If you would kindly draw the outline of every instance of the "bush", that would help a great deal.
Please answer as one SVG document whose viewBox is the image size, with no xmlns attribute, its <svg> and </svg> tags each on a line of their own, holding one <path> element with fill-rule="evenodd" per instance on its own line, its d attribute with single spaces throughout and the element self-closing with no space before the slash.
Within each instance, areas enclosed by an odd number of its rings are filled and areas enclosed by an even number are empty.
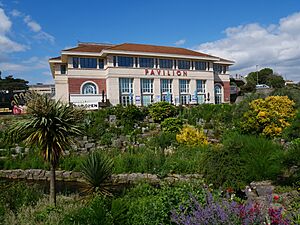
<svg viewBox="0 0 300 225">
<path fill-rule="evenodd" d="M 291 126 L 287 127 L 283 132 L 283 136 L 286 140 L 291 141 L 295 139 L 296 139 L 300 138 L 300 111 L 299 109 L 294 120 L 292 121 Z"/>
<path fill-rule="evenodd" d="M 85 131 L 88 136 L 98 140 L 100 139 L 102 135 L 104 135 L 109 126 L 108 120 L 109 112 L 107 109 L 100 109 L 100 110 L 89 112 L 86 116 L 84 120 Z"/>
<path fill-rule="evenodd" d="M 167 102 L 163 101 L 152 104 L 152 105 L 149 106 L 149 113 L 155 122 L 161 122 L 165 119 L 167 118 L 176 116 L 177 112 L 176 107 L 173 105 Z"/>
<path fill-rule="evenodd" d="M 211 148 L 211 150 L 204 153 L 203 161 L 202 165 L 203 165 L 204 176 L 209 182 L 214 184 L 217 186 L 222 186 L 225 188 L 230 188 L 243 189 L 245 185 L 253 181 L 259 181 L 269 179 L 275 179 L 280 174 L 282 167 L 281 163 L 283 155 L 283 151 L 279 145 L 274 143 L 273 142 L 262 137 L 251 136 L 247 135 L 241 135 L 237 133 L 229 133 L 223 141 L 223 147 L 219 147 Z"/>
<path fill-rule="evenodd" d="M 181 119 L 177 118 L 176 118 L 171 117 L 166 119 L 161 123 L 161 127 L 164 132 L 177 133 L 179 132 L 183 125 L 183 121 Z"/>
<path fill-rule="evenodd" d="M 182 129 L 179 134 L 176 135 L 176 139 L 180 144 L 184 144 L 190 146 L 208 145 L 208 141 L 206 136 L 203 131 L 204 130 L 200 130 L 194 127 L 189 125 L 185 125 Z"/>
<path fill-rule="evenodd" d="M 286 96 L 271 96 L 264 99 L 259 99 L 255 100 L 250 103 L 250 109 L 244 114 L 243 119 L 242 126 L 241 126 L 244 133 L 255 134 L 261 134 L 265 136 L 270 137 L 281 136 L 282 132 L 286 127 L 290 126 L 290 121 L 294 118 L 295 114 L 294 104 L 296 104 Z"/>
</svg>

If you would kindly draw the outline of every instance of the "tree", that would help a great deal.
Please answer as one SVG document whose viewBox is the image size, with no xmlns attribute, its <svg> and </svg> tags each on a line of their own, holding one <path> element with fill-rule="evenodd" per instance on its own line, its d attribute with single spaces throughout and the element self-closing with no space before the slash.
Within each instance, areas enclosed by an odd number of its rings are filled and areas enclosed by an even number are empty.
<svg viewBox="0 0 300 225">
<path fill-rule="evenodd" d="M 50 178 L 50 203 L 56 205 L 55 170 L 64 151 L 70 148 L 73 143 L 73 138 L 72 136 L 81 134 L 81 127 L 77 124 L 83 117 L 83 111 L 61 102 L 52 100 L 49 96 L 43 95 L 43 96 L 36 94 L 26 94 L 27 106 L 27 111 L 29 115 L 22 120 L 13 125 L 8 135 L 8 139 L 16 143 L 23 141 L 27 146 L 36 147 L 41 150 L 41 152 L 45 160 L 49 162 L 51 167 Z"/>
<path fill-rule="evenodd" d="M 6 90 L 10 91 L 17 90 L 27 90 L 28 88 L 28 81 L 24 80 L 25 79 L 13 78 L 13 76 L 11 75 L 9 76 L 8 76 L 3 79 L 0 76 L 0 90 Z"/>
</svg>

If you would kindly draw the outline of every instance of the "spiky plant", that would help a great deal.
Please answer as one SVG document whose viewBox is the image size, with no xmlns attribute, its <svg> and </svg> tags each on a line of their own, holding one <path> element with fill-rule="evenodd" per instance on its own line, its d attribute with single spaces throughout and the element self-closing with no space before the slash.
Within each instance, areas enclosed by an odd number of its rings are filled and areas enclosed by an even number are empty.
<svg viewBox="0 0 300 225">
<path fill-rule="evenodd" d="M 49 162 L 51 167 L 50 178 L 50 203 L 56 205 L 55 170 L 59 162 L 60 157 L 61 157 L 66 149 L 69 149 L 74 142 L 74 136 L 82 134 L 81 127 L 77 124 L 83 116 L 84 112 L 64 103 L 52 99 L 46 95 L 40 95 L 33 93 L 25 95 L 28 116 L 13 125 L 8 134 L 7 139 L 15 143 L 23 142 L 28 146 L 40 149 L 45 161 Z"/>
<path fill-rule="evenodd" d="M 108 181 L 112 174 L 113 168 L 113 163 L 112 159 L 109 158 L 103 154 L 99 152 L 91 152 L 93 153 L 89 154 L 85 161 L 82 162 L 81 167 L 81 171 L 87 183 L 87 185 L 85 189 L 84 188 L 84 192 L 88 194 L 95 193 L 99 193 L 105 195 L 111 195 L 108 188 L 106 181 Z"/>
</svg>

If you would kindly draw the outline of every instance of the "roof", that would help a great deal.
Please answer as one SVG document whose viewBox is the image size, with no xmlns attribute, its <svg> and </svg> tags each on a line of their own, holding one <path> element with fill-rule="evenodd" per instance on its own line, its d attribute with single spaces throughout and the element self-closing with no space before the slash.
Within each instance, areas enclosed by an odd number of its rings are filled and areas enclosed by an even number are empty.
<svg viewBox="0 0 300 225">
<path fill-rule="evenodd" d="M 59 57 L 55 57 L 48 59 L 51 60 L 61 60 L 61 56 L 57 56 Z"/>
<path fill-rule="evenodd" d="M 107 49 L 111 47 L 112 47 L 112 45 L 98 44 L 83 43 L 79 43 L 77 47 L 72 48 L 63 50 L 64 51 L 82 52 L 87 52 L 100 53 L 103 49 Z"/>
</svg>

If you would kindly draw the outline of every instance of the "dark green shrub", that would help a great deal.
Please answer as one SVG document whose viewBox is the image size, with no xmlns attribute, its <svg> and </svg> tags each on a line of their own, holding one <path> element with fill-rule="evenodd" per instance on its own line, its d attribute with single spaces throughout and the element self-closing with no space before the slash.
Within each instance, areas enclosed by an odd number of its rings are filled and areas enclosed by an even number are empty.
<svg viewBox="0 0 300 225">
<path fill-rule="evenodd" d="M 65 156 L 60 160 L 59 166 L 61 170 L 72 171 L 80 171 L 80 166 L 83 161 L 84 159 L 85 161 L 85 156 L 75 155 L 77 154 L 73 154 Z"/>
<path fill-rule="evenodd" d="M 109 118 L 109 111 L 106 109 L 101 109 L 96 111 L 90 112 L 86 115 L 85 120 L 84 118 L 85 131 L 88 136 L 93 138 L 97 140 L 99 140 L 103 134 L 105 134 L 106 131 L 109 127 L 108 116 Z"/>
<path fill-rule="evenodd" d="M 100 140 L 100 143 L 103 145 L 110 146 L 112 143 L 113 134 L 106 132 L 108 133 L 103 134 L 103 135 Z"/>
<path fill-rule="evenodd" d="M 148 146 L 151 147 L 164 149 L 172 145 L 176 145 L 177 141 L 176 140 L 176 133 L 169 133 L 161 132 L 161 133 L 154 137 L 149 140 Z"/>
<path fill-rule="evenodd" d="M 218 186 L 237 188 L 244 188 L 245 185 L 252 181 L 258 181 L 268 179 L 274 179 L 280 174 L 282 167 L 281 161 L 283 155 L 283 151 L 280 146 L 265 138 L 247 135 L 241 135 L 237 133 L 229 133 L 223 141 L 223 147 L 217 147 L 205 152 L 203 160 L 203 169 L 205 178 L 210 182 Z"/>
<path fill-rule="evenodd" d="M 161 123 L 161 127 L 164 132 L 174 133 L 178 133 L 183 126 L 183 121 L 181 119 L 177 118 L 169 117 L 171 118 L 167 118 Z"/>
<path fill-rule="evenodd" d="M 5 183 L 1 183 L 0 186 L 1 191 L 0 194 L 0 205 L 4 205 L 6 208 L 14 212 L 15 213 L 17 213 L 19 209 L 23 206 L 35 205 L 40 198 L 42 197 L 42 193 L 40 189 L 35 185 L 28 185 L 24 182 L 22 182 L 18 181 L 18 182 Z"/>
<path fill-rule="evenodd" d="M 161 122 L 165 119 L 167 118 L 176 116 L 177 112 L 176 107 L 173 105 L 167 102 L 163 101 L 152 104 L 152 105 L 149 106 L 149 113 L 155 122 Z"/>
<path fill-rule="evenodd" d="M 286 140 L 291 141 L 295 139 L 300 138 L 300 111 L 299 109 L 295 117 L 291 124 L 291 126 L 287 127 L 283 132 L 283 136 Z"/>
</svg>

